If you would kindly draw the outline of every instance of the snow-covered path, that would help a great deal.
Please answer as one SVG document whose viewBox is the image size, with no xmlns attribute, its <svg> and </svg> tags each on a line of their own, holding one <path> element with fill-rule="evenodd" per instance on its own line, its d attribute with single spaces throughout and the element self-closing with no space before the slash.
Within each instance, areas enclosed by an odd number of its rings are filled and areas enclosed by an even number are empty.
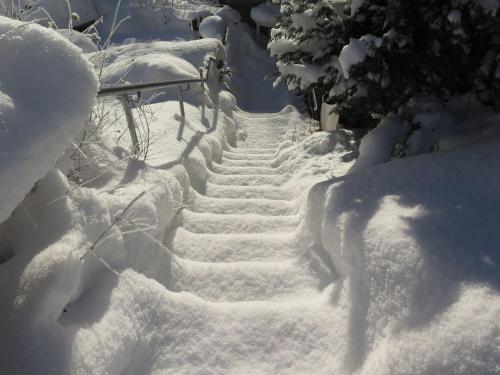
<svg viewBox="0 0 500 375">
<path fill-rule="evenodd" d="M 203 320 L 187 326 L 171 326 L 172 336 L 182 335 L 186 339 L 176 342 L 176 353 L 185 351 L 186 358 L 183 364 L 170 358 L 169 363 L 177 362 L 180 367 L 171 372 L 200 370 L 198 361 L 191 360 L 189 355 L 207 357 L 203 351 L 209 350 L 221 363 L 206 363 L 207 368 L 216 369 L 236 370 L 240 373 L 330 373 L 332 358 L 339 354 L 334 337 L 340 334 L 338 320 L 342 318 L 336 314 L 330 300 L 333 288 L 332 277 L 311 250 L 304 249 L 301 239 L 302 199 L 294 196 L 283 184 L 287 177 L 271 166 L 278 142 L 283 141 L 286 122 L 276 121 L 280 114 L 259 114 L 240 113 L 236 117 L 239 127 L 249 126 L 246 140 L 239 143 L 241 147 L 224 151 L 222 163 L 213 165 L 205 195 L 192 192 L 188 208 L 183 210 L 183 225 L 177 229 L 171 243 L 172 251 L 182 259 L 180 271 L 175 272 L 173 289 L 191 293 L 209 302 L 209 309 L 218 313 L 207 314 Z M 203 336 L 203 344 L 196 343 Z"/>
</svg>

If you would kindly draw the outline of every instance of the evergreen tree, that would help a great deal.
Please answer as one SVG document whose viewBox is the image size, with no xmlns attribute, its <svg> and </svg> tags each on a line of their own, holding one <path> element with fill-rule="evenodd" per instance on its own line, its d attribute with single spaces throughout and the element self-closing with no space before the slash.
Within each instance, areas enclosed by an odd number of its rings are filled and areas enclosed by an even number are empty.
<svg viewBox="0 0 500 375">
<path fill-rule="evenodd" d="M 475 91 L 485 103 L 494 104 L 500 92 L 500 52 L 497 38 L 499 20 L 496 14 L 499 3 L 495 0 L 424 0 L 416 1 L 394 0 L 354 0 L 350 1 L 328 0 L 281 0 L 283 16 L 275 31 L 269 47 L 278 60 L 278 66 L 282 76 L 291 87 L 304 89 L 315 87 L 326 93 L 325 100 L 335 105 L 343 124 L 348 127 L 374 127 L 380 117 L 397 110 L 411 98 L 420 95 L 430 95 L 445 101 L 453 95 Z M 322 73 L 304 83 L 304 72 L 293 67 L 307 64 L 315 66 Z M 277 51 L 274 46 L 293 46 L 288 52 Z M 315 42 L 323 36 L 322 45 Z"/>
</svg>

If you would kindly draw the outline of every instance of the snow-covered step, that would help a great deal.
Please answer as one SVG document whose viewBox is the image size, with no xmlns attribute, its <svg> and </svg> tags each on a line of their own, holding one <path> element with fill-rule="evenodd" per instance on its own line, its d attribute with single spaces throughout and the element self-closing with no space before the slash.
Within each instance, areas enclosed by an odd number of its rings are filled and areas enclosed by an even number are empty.
<svg viewBox="0 0 500 375">
<path fill-rule="evenodd" d="M 181 227 L 176 230 L 173 240 L 170 245 L 174 253 L 183 258 L 197 261 L 210 262 L 262 261 L 265 260 L 281 260 L 301 255 L 302 251 L 298 248 L 297 239 L 295 233 L 277 233 L 241 234 L 206 234 L 192 233 Z"/>
<path fill-rule="evenodd" d="M 212 163 L 211 170 L 217 174 L 238 175 L 278 175 L 279 173 L 277 169 L 271 167 L 253 166 L 235 166 L 223 165 L 215 163 Z"/>
<path fill-rule="evenodd" d="M 280 187 L 272 186 L 230 186 L 213 184 L 208 182 L 206 186 L 206 196 L 220 198 L 235 198 L 239 199 L 250 198 L 277 199 L 275 200 L 288 200 L 293 198 L 293 194 L 289 191 Z"/>
<path fill-rule="evenodd" d="M 221 263 L 195 262 L 179 259 L 180 270 L 176 272 L 175 289 L 181 291 L 189 292 L 209 301 L 229 301 L 270 300 L 300 298 L 319 298 L 321 281 L 314 271 L 310 269 L 307 263 L 296 260 L 273 262 L 243 262 Z"/>
<path fill-rule="evenodd" d="M 254 159 L 252 160 L 230 159 L 224 159 L 223 157 L 223 165 L 229 167 L 271 167 L 271 164 L 272 160 L 258 160 Z"/>
<path fill-rule="evenodd" d="M 266 185 L 279 186 L 286 182 L 288 178 L 284 175 L 223 175 L 209 172 L 208 181 L 220 185 L 250 186 Z"/>
<path fill-rule="evenodd" d="M 276 157 L 275 156 L 274 154 L 255 154 L 237 153 L 225 151 L 223 151 L 222 160 L 255 160 L 272 160 Z"/>
<path fill-rule="evenodd" d="M 198 212 L 204 212 L 220 214 L 244 214 L 255 213 L 263 215 L 292 215 L 298 212 L 297 202 L 288 200 L 266 199 L 259 198 L 247 199 L 239 199 L 217 198 L 208 197 L 197 194 L 196 195 L 192 194 L 193 196 L 188 204 L 191 211 Z"/>
<path fill-rule="evenodd" d="M 198 213 L 183 209 L 183 227 L 187 230 L 196 233 L 240 233 L 293 232 L 299 224 L 301 218 L 299 215 L 289 216 L 266 216 L 255 214 L 239 215 L 227 214 Z"/>
<path fill-rule="evenodd" d="M 353 327 L 346 323 L 346 309 L 343 304 L 333 304 L 322 299 L 314 300 L 226 302 L 208 302 L 189 293 L 177 293 L 166 290 L 141 288 L 141 284 L 133 285 L 133 291 L 151 312 L 151 319 L 144 319 L 144 326 L 139 326 L 154 344 L 157 367 L 166 374 L 300 374 L 315 375 L 340 374 L 343 370 L 334 364 L 341 363 L 348 353 L 345 348 L 350 348 L 345 343 L 351 336 Z M 121 293 L 115 299 L 123 298 L 116 303 L 121 308 L 129 303 L 129 294 Z M 161 304 L 153 297 L 161 292 Z M 152 318 L 160 322 L 155 325 L 150 323 Z M 324 292 L 328 294 L 330 288 Z"/>
<path fill-rule="evenodd" d="M 239 147 L 233 148 L 235 147 L 229 147 L 227 151 L 233 153 L 255 154 L 270 154 L 274 155 L 275 154 L 277 149 L 276 147 L 256 148 L 251 148 Z"/>
</svg>

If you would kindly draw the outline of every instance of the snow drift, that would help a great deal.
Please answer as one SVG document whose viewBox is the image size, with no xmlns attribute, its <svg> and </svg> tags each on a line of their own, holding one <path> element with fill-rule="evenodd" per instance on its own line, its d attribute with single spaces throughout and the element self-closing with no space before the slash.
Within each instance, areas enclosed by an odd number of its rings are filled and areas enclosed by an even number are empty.
<svg viewBox="0 0 500 375">
<path fill-rule="evenodd" d="M 81 51 L 55 32 L 34 24 L 26 24 L 0 17 L 0 117 L 1 130 L 0 137 L 0 178 L 2 182 L 0 189 L 0 222 L 5 220 L 38 180 L 44 176 L 55 164 L 64 151 L 84 126 L 96 95 L 97 83 L 92 67 L 83 57 Z"/>
<path fill-rule="evenodd" d="M 348 304 L 342 308 L 349 311 L 349 335 L 346 339 L 347 356 L 344 364 L 346 373 L 373 374 L 493 374 L 498 372 L 500 332 L 497 316 L 500 311 L 498 267 L 500 263 L 499 236 L 496 223 L 500 214 L 499 195 L 499 142 L 494 142 L 447 152 L 428 154 L 387 163 L 369 168 L 357 167 L 356 172 L 334 181 L 317 185 L 311 193 L 309 201 L 309 227 L 314 234 L 314 242 L 328 252 L 340 277 L 341 289 L 349 295 Z"/>
</svg>

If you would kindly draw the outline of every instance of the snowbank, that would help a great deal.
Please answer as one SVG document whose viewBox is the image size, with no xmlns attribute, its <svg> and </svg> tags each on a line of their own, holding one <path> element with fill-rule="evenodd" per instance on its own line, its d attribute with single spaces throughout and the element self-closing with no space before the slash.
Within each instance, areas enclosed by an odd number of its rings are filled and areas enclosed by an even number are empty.
<svg viewBox="0 0 500 375">
<path fill-rule="evenodd" d="M 227 28 L 227 22 L 221 17 L 217 15 L 213 15 L 215 16 L 210 16 L 205 18 L 201 23 L 199 29 L 200 35 L 204 38 L 213 38 L 222 41 L 224 41 Z"/>
<path fill-rule="evenodd" d="M 401 114 L 390 114 L 381 120 L 378 126 L 365 135 L 361 141 L 360 148 L 360 154 L 352 170 L 358 170 L 371 166 L 387 162 L 394 156 L 411 156 L 438 150 L 449 150 L 472 144 L 479 143 L 495 139 L 499 139 L 500 135 L 497 125 L 500 119 L 500 115 L 490 108 L 482 104 L 470 94 L 465 94 L 451 97 L 445 107 L 437 98 L 430 96 L 414 97 L 400 110 Z"/>
<path fill-rule="evenodd" d="M 212 56 L 219 60 L 226 60 L 225 49 L 219 41 L 212 39 L 205 39 L 182 42 L 174 42 L 158 41 L 146 43 L 132 43 L 116 46 L 112 46 L 105 51 L 101 51 L 91 58 L 97 70 L 101 71 L 100 80 L 105 84 L 114 84 L 121 81 L 126 81 L 132 83 L 145 82 L 153 80 L 171 80 L 185 78 L 199 78 L 198 68 L 204 67 L 207 62 L 208 57 Z"/>
<path fill-rule="evenodd" d="M 222 110 L 217 115 L 207 108 L 205 113 L 186 103 L 186 121 L 179 119 L 177 102 L 168 102 L 151 107 L 156 119 L 151 124 L 149 157 L 143 162 L 126 158 L 129 141 L 126 134 L 117 141 L 116 129 L 126 129 L 125 119 L 121 118 L 97 138 L 83 147 L 86 157 L 77 164 L 80 169 L 71 175 L 84 183 L 77 187 L 57 170 L 52 171 L 23 202 L 24 210 L 19 210 L 0 227 L 2 239 L 0 282 L 13 287 L 0 296 L 0 329 L 4 344 L 9 342 L 9 348 L 2 346 L 0 358 L 4 371 L 11 373 L 66 373 L 68 368 L 77 373 L 119 373 L 126 368 L 152 365 L 155 361 L 136 360 L 143 345 L 136 338 L 153 348 L 145 330 L 138 331 L 134 339 L 133 327 L 123 323 L 126 316 L 132 319 L 139 318 L 146 305 L 134 305 L 132 295 L 136 287 L 156 291 L 149 296 L 160 305 L 175 272 L 181 272 L 184 266 L 163 244 L 165 232 L 176 221 L 191 186 L 206 179 L 207 167 L 211 160 L 219 160 L 233 126 Z M 112 221 L 138 197 L 121 221 L 114 226 Z M 142 281 L 131 288 L 126 269 L 130 269 L 132 277 Z M 162 323 L 154 320 L 152 327 L 157 331 Z M 104 233 L 103 241 L 95 242 Z M 118 288 L 116 281 L 125 282 Z M 88 133 L 98 133 L 90 127 Z M 90 251 L 93 243 L 96 251 Z"/>
<path fill-rule="evenodd" d="M 190 21 L 178 16 L 170 3 L 163 6 L 154 2 L 145 1 L 138 2 L 130 0 L 124 0 L 120 2 L 120 7 L 116 13 L 117 2 L 105 0 L 94 0 L 99 16 L 103 16 L 103 22 L 96 25 L 102 40 L 105 42 L 109 39 L 113 43 L 120 43 L 134 41 L 175 40 L 189 40 L 194 38 L 195 34 L 190 27 Z M 110 31 L 117 28 L 112 34 Z M 185 2 L 186 5 L 191 2 Z"/>
<path fill-rule="evenodd" d="M 241 21 L 241 17 L 240 13 L 228 5 L 224 5 L 222 8 L 217 11 L 216 11 L 215 15 L 220 17 L 225 21 L 227 25 L 238 23 Z"/>
<path fill-rule="evenodd" d="M 0 222 L 5 221 L 33 186 L 35 182 L 43 177 L 55 164 L 66 148 L 78 134 L 85 124 L 91 109 L 96 92 L 97 84 L 92 67 L 82 56 L 81 51 L 55 32 L 37 25 L 23 23 L 0 17 L 0 58 L 1 62 L 0 77 L 0 111 L 2 131 L 0 135 L 0 178 L 2 182 L 0 189 Z"/>
<path fill-rule="evenodd" d="M 71 29 L 57 29 L 56 32 L 63 36 L 67 39 L 72 43 L 81 49 L 83 53 L 90 53 L 97 52 L 98 50 L 97 46 L 90 36 Z"/>
<path fill-rule="evenodd" d="M 500 143 L 496 141 L 478 146 L 402 159 L 370 168 L 359 169 L 339 180 L 317 185 L 310 194 L 309 228 L 314 233 L 314 242 L 328 252 L 342 280 L 340 294 L 347 292 L 349 303 L 342 308 L 349 312 L 349 336 L 346 343 L 348 352 L 345 368 L 347 373 L 372 374 L 472 374 L 495 374 L 500 359 L 498 314 L 500 309 L 498 266 L 500 262 L 500 237 L 495 223 L 500 214 L 498 179 L 500 175 Z"/>
<path fill-rule="evenodd" d="M 253 21 L 258 25 L 269 27 L 274 27 L 276 23 L 278 18 L 281 14 L 279 6 L 269 2 L 265 2 L 251 9 L 251 13 L 250 15 Z"/>
<path fill-rule="evenodd" d="M 34 21 L 46 26 L 52 24 L 57 28 L 67 28 L 71 23 L 75 26 L 83 25 L 96 20 L 99 18 L 98 13 L 94 5 L 93 0 L 71 0 L 69 3 L 65 1 L 43 0 L 32 1 L 24 0 L 18 1 L 0 0 L 0 15 L 5 15 L 9 12 L 13 12 L 25 21 Z"/>
</svg>

